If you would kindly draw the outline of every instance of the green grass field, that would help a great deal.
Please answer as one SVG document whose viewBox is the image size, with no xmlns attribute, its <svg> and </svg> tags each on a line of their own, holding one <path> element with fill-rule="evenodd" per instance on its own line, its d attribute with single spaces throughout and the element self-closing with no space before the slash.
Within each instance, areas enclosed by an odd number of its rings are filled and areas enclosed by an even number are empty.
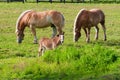
<svg viewBox="0 0 120 80">
<path fill-rule="evenodd" d="M 119 80 L 120 78 L 120 24 L 120 4 L 93 4 L 85 3 L 87 4 L 77 3 L 65 3 L 67 4 L 59 3 L 55 3 L 51 4 L 47 2 L 42 2 L 37 4 L 35 3 L 27 3 L 23 4 L 20 2 L 14 2 L 9 4 L 5 3 L 0 3 L 0 80 Z M 38 55 L 38 44 L 33 44 L 33 36 L 31 33 L 30 29 L 26 27 L 25 32 L 25 36 L 24 40 L 22 44 L 17 44 L 16 39 L 15 29 L 16 21 L 21 12 L 31 9 L 38 11 L 53 10 L 61 11 L 60 12 L 64 14 L 65 20 L 65 25 L 64 29 L 65 33 L 65 40 L 63 45 L 54 50 L 49 50 L 45 52 L 44 56 L 40 57 L 36 56 Z M 98 8 L 103 10 L 106 16 L 107 39 L 107 41 L 103 42 L 103 32 L 101 27 L 99 24 L 100 31 L 99 36 L 99 40 L 97 41 L 94 40 L 95 31 L 93 27 L 91 30 L 91 42 L 86 44 L 85 39 L 85 35 L 82 29 L 82 32 L 81 30 L 82 35 L 78 42 L 76 43 L 73 42 L 73 25 L 75 17 L 81 8 L 91 9 L 94 8 Z M 53 30 L 49 27 L 50 28 L 40 29 L 36 29 L 37 31 L 37 35 L 39 39 L 42 37 L 51 37 L 52 31 Z"/>
</svg>

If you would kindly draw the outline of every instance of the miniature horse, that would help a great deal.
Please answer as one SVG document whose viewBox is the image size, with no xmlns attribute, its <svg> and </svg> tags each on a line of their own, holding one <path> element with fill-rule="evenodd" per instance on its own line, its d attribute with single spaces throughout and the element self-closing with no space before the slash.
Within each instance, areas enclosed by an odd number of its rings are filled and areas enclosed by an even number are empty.
<svg viewBox="0 0 120 80">
<path fill-rule="evenodd" d="M 98 26 L 99 22 L 101 24 L 104 32 L 104 41 L 106 41 L 106 33 L 105 20 L 105 16 L 103 12 L 104 11 L 102 11 L 99 9 L 92 9 L 88 11 L 88 10 L 83 9 L 81 10 L 80 11 L 76 17 L 74 24 L 73 35 L 74 33 L 74 40 L 75 42 L 78 41 L 79 37 L 80 39 L 81 34 L 80 30 L 81 32 L 81 29 L 82 27 L 86 35 L 86 42 L 90 42 L 90 31 L 91 27 L 93 27 L 94 26 L 96 30 L 95 40 L 96 39 L 97 41 L 98 37 L 99 30 Z"/>
<path fill-rule="evenodd" d="M 35 28 L 45 28 L 49 26 L 51 26 L 53 28 L 53 32 L 52 37 L 54 37 L 57 33 L 58 30 L 59 34 L 62 34 L 62 29 L 64 26 L 64 17 L 60 12 L 52 10 L 42 12 L 38 12 L 31 10 L 27 10 L 23 12 L 19 17 L 16 23 L 16 28 L 17 38 L 17 42 L 20 43 L 21 43 L 24 37 L 24 30 L 27 25 L 31 30 L 34 36 L 34 43 L 37 43 L 36 31 Z"/>
<path fill-rule="evenodd" d="M 63 43 L 64 39 L 64 31 L 62 35 L 58 35 L 54 37 L 49 39 L 50 38 L 44 38 L 40 39 L 39 44 L 39 49 L 38 52 L 39 50 L 38 56 L 42 56 L 41 55 L 43 56 L 44 51 L 47 49 L 51 50 L 56 48 L 58 46 Z"/>
</svg>

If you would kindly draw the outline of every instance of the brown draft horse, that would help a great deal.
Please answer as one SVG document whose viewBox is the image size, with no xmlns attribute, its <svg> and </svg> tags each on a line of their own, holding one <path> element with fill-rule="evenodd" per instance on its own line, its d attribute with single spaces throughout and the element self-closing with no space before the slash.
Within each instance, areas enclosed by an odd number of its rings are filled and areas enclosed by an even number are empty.
<svg viewBox="0 0 120 80">
<path fill-rule="evenodd" d="M 54 37 L 57 33 L 58 30 L 59 34 L 62 34 L 62 28 L 64 27 L 64 23 L 65 19 L 64 21 L 64 16 L 59 12 L 58 11 L 50 10 L 42 12 L 38 12 L 31 10 L 27 10 L 23 12 L 19 17 L 16 23 L 16 28 L 17 38 L 17 42 L 20 43 L 21 43 L 24 37 L 24 30 L 27 25 L 31 30 L 34 36 L 34 43 L 37 43 L 36 31 L 35 28 L 45 28 L 49 26 L 51 26 L 53 28 L 53 32 L 52 37 Z"/>
<path fill-rule="evenodd" d="M 40 56 L 42 55 L 43 56 L 44 51 L 47 49 L 51 50 L 56 48 L 57 46 L 61 45 L 64 41 L 64 31 L 63 34 L 55 36 L 56 37 L 50 38 L 44 38 L 40 39 L 39 44 L 39 46 L 38 53 L 39 51 L 38 56 Z"/>
<path fill-rule="evenodd" d="M 105 16 L 103 12 L 104 11 L 102 11 L 99 9 L 95 9 L 87 10 L 84 9 L 80 10 L 80 11 L 76 17 L 74 24 L 73 35 L 74 33 L 74 40 L 75 42 L 78 41 L 79 37 L 80 39 L 81 34 L 80 30 L 81 32 L 81 29 L 82 27 L 86 35 L 86 42 L 90 42 L 90 31 L 91 27 L 93 27 L 94 26 L 96 30 L 95 40 L 96 39 L 97 40 L 98 39 L 98 35 L 99 31 L 98 24 L 100 23 L 103 29 L 104 33 L 104 41 L 108 40 L 106 38 L 106 33 L 105 20 Z"/>
</svg>

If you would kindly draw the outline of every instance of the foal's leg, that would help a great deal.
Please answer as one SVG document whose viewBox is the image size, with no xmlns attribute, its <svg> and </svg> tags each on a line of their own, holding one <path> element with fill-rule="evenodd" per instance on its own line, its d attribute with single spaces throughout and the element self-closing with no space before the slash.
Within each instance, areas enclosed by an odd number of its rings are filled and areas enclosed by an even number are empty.
<svg viewBox="0 0 120 80">
<path fill-rule="evenodd" d="M 104 21 L 102 22 L 101 23 L 104 33 L 104 41 L 108 40 L 107 39 L 106 35 L 106 31 L 105 22 Z"/>
<path fill-rule="evenodd" d="M 32 25 L 30 25 L 31 30 L 33 35 L 34 35 L 34 43 L 37 44 L 37 39 L 36 32 L 35 28 L 32 27 Z"/>
<path fill-rule="evenodd" d="M 41 56 L 42 52 L 42 50 L 41 45 L 38 50 L 38 56 Z"/>
<path fill-rule="evenodd" d="M 90 29 L 92 28 L 88 28 L 87 36 L 86 41 L 88 44 L 90 41 Z"/>
<path fill-rule="evenodd" d="M 99 29 L 98 26 L 95 26 L 96 33 L 95 36 L 95 40 L 98 40 Z"/>
<path fill-rule="evenodd" d="M 53 37 L 57 34 L 57 30 L 55 26 L 52 24 L 51 26 L 53 30 L 52 37 Z"/>
<path fill-rule="evenodd" d="M 45 51 L 45 47 L 42 47 L 42 57 Z"/>
</svg>

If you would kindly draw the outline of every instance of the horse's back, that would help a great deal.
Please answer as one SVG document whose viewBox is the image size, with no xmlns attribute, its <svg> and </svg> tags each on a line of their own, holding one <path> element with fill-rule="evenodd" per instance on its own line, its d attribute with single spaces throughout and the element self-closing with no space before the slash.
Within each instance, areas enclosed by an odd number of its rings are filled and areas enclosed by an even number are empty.
<svg viewBox="0 0 120 80">
<path fill-rule="evenodd" d="M 104 20 L 105 16 L 104 12 L 100 9 L 93 9 L 89 10 L 92 14 L 93 15 L 97 17 L 101 17 L 102 20 L 103 18 Z"/>
<path fill-rule="evenodd" d="M 51 42 L 51 39 L 47 38 L 41 38 L 39 41 L 39 43 L 46 43 Z"/>
</svg>

